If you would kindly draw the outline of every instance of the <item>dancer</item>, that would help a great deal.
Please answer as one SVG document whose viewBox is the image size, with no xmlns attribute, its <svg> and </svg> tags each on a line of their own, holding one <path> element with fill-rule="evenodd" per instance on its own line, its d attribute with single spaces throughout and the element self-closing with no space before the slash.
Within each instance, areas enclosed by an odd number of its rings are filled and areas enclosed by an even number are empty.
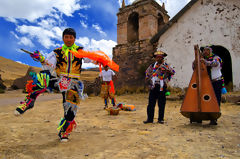
<svg viewBox="0 0 240 159">
<path fill-rule="evenodd" d="M 68 138 L 74 127 L 76 127 L 76 123 L 74 119 L 76 115 L 78 106 L 80 102 L 80 98 L 84 99 L 83 90 L 83 83 L 79 80 L 81 72 L 82 58 L 79 58 L 73 55 L 69 50 L 73 51 L 77 51 L 84 48 L 78 46 L 75 44 L 76 34 L 75 30 L 71 28 L 68 28 L 63 31 L 62 37 L 64 44 L 63 46 L 54 50 L 48 54 L 46 58 L 38 51 L 35 51 L 31 56 L 35 61 L 40 61 L 43 66 L 44 70 L 37 74 L 33 72 L 31 75 L 34 81 L 30 81 L 26 86 L 28 93 L 24 102 L 20 103 L 22 104 L 16 108 L 15 113 L 17 115 L 23 114 L 27 110 L 34 107 L 34 103 L 36 99 L 39 95 L 47 90 L 57 89 L 62 92 L 63 101 L 64 115 L 60 122 L 58 129 L 59 131 L 59 137 L 61 141 L 68 141 Z M 84 59 L 84 62 L 92 62 L 88 59 Z"/>
<path fill-rule="evenodd" d="M 100 72 L 99 77 L 101 78 L 102 84 L 101 90 L 101 94 L 104 100 L 105 105 L 104 109 L 108 108 L 108 100 L 110 97 L 113 106 L 116 106 L 116 101 L 114 95 L 115 91 L 114 90 L 113 80 L 116 80 L 116 76 L 114 72 L 110 69 L 109 68 L 106 64 L 104 67 L 104 70 Z"/>
</svg>

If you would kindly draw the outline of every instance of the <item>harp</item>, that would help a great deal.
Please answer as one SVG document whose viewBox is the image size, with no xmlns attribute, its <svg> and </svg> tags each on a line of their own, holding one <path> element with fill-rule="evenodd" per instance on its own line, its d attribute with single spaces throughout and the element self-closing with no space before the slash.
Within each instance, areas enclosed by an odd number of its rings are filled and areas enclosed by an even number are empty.
<svg viewBox="0 0 240 159">
<path fill-rule="evenodd" d="M 220 110 L 212 84 L 207 71 L 207 68 L 204 62 L 201 62 L 200 57 L 200 53 L 198 45 L 194 45 L 195 57 L 195 66 L 194 71 L 184 98 L 180 111 L 183 116 L 189 118 L 191 123 L 195 121 L 210 120 L 214 120 L 218 119 L 221 115 Z"/>
</svg>

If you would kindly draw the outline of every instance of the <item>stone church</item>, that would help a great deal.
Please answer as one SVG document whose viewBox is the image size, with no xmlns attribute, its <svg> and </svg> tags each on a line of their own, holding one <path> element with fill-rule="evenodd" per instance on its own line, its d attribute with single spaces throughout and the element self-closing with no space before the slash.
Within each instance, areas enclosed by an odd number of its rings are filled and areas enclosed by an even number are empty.
<svg viewBox="0 0 240 159">
<path fill-rule="evenodd" d="M 144 72 L 148 65 L 153 62 L 152 53 L 158 48 L 167 53 L 167 63 L 174 67 L 176 74 L 170 84 L 174 87 L 178 87 L 182 88 L 187 87 L 192 75 L 192 62 L 194 59 L 194 51 L 193 46 L 197 44 L 201 47 L 202 46 L 211 45 L 213 52 L 223 59 L 223 66 L 222 70 L 226 85 L 233 88 L 235 91 L 240 90 L 240 42 L 240 0 L 192 0 L 170 20 L 164 5 L 160 6 L 155 0 L 136 0 L 130 5 L 126 6 L 124 0 L 122 2 L 122 6 L 117 14 L 118 18 L 117 29 L 117 44 L 113 49 L 113 60 L 120 65 L 120 70 L 118 74 L 119 79 L 117 83 L 116 82 L 117 87 L 126 86 L 132 87 L 144 85 Z"/>
</svg>

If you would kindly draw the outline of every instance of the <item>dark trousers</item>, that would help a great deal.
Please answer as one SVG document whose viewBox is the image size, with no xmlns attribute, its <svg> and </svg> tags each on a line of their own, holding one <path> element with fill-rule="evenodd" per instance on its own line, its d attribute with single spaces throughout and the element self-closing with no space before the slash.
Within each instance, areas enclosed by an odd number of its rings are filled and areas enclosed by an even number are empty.
<svg viewBox="0 0 240 159">
<path fill-rule="evenodd" d="M 153 121 L 154 117 L 154 114 L 156 102 L 158 100 L 159 113 L 158 114 L 158 121 L 164 120 L 164 113 L 165 109 L 166 99 L 165 92 L 166 94 L 166 88 L 163 89 L 163 91 L 160 91 L 160 85 L 156 84 L 154 88 L 150 90 L 149 97 L 149 102 L 147 108 L 148 121 Z"/>
<path fill-rule="evenodd" d="M 68 109 L 67 113 L 64 113 L 64 118 L 67 120 L 65 121 L 70 121 L 74 120 L 75 116 L 75 115 L 71 108 L 69 109 Z M 64 104 L 66 101 L 66 92 L 62 92 L 63 102 Z M 75 102 L 77 101 L 73 101 L 71 102 Z"/>
<path fill-rule="evenodd" d="M 218 103 L 220 107 L 221 101 L 221 94 L 222 84 L 222 80 L 220 80 L 212 82 L 213 87 Z"/>
<path fill-rule="evenodd" d="M 220 108 L 221 100 L 221 94 L 222 84 L 222 80 L 219 80 L 217 81 L 212 82 L 212 84 L 217 100 L 217 101 L 219 105 Z M 217 121 L 217 120 L 218 119 L 214 120 Z"/>
</svg>

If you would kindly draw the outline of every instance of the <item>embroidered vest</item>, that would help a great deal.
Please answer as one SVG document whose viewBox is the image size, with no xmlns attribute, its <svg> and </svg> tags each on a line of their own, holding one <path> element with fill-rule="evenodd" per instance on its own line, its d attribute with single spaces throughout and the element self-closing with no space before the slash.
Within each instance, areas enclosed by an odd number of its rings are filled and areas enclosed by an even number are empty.
<svg viewBox="0 0 240 159">
<path fill-rule="evenodd" d="M 56 66 L 56 72 L 58 76 L 65 76 L 73 78 L 78 78 L 79 80 L 80 76 L 82 63 L 82 58 L 78 58 L 74 56 L 71 52 L 68 52 L 68 54 L 65 54 L 65 53 L 62 48 L 63 47 L 61 47 L 54 50 L 56 57 L 57 61 Z M 82 47 L 78 47 L 77 50 L 82 49 Z"/>
</svg>

